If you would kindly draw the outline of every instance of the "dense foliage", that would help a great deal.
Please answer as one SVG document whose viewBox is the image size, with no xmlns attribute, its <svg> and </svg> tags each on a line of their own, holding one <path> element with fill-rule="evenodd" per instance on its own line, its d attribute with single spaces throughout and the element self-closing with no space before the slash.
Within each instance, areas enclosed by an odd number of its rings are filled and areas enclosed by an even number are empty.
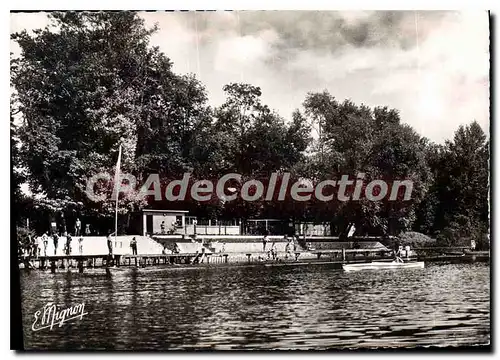
<svg viewBox="0 0 500 360">
<path fill-rule="evenodd" d="M 174 74 L 170 59 L 157 48 L 149 46 L 149 39 L 156 29 L 146 29 L 143 20 L 133 12 L 51 13 L 53 25 L 32 33 L 22 32 L 11 35 L 21 48 L 21 57 L 11 60 L 11 120 L 14 199 L 19 221 L 28 215 L 39 231 L 47 228 L 50 220 L 63 216 L 69 224 L 77 216 L 97 227 L 110 227 L 114 206 L 111 197 L 103 201 L 90 201 L 84 192 L 87 178 L 101 171 L 114 172 L 119 142 L 123 144 L 122 169 L 143 180 L 151 173 L 159 173 L 163 181 L 182 178 L 183 172 L 191 172 L 194 178 L 214 179 L 231 172 L 242 174 L 246 178 L 265 177 L 274 172 L 290 172 L 295 179 L 307 179 L 314 183 L 348 174 L 365 173 L 365 181 L 372 179 L 412 179 L 414 187 L 411 201 L 292 202 L 241 201 L 227 202 L 215 198 L 203 205 L 191 200 L 173 203 L 148 199 L 141 201 L 123 195 L 120 199 L 121 227 L 130 226 L 130 214 L 145 207 L 188 209 L 194 215 L 215 218 L 241 218 L 262 217 L 330 224 L 334 233 L 345 234 L 351 224 L 356 224 L 356 234 L 386 235 L 415 230 L 426 234 L 448 244 L 475 239 L 487 245 L 489 200 L 488 174 L 489 142 L 477 122 L 458 129 L 454 138 L 442 146 L 433 144 L 402 123 L 398 111 L 384 107 L 372 108 L 347 101 L 339 101 L 326 91 L 308 94 L 301 107 L 295 111 L 291 119 L 285 119 L 261 102 L 261 89 L 255 85 L 234 83 L 225 86 L 226 102 L 217 108 L 208 106 L 206 89 L 194 76 Z M 29 200 L 20 190 L 21 183 L 27 183 L 32 194 Z M 319 137 L 311 137 L 312 123 L 319 125 Z"/>
</svg>

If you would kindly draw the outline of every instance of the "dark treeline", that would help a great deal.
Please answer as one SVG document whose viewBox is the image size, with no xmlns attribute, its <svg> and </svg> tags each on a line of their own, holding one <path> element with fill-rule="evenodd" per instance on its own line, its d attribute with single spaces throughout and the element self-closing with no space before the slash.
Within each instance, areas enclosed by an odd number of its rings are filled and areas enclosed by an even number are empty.
<svg viewBox="0 0 500 360">
<path fill-rule="evenodd" d="M 119 141 L 123 141 L 122 171 L 132 173 L 140 180 L 158 172 L 163 179 L 181 179 L 184 172 L 192 172 L 194 178 L 216 179 L 232 171 L 251 178 L 277 172 L 290 172 L 294 178 L 306 178 L 316 182 L 364 172 L 366 179 L 410 179 L 415 183 L 411 201 L 292 202 L 224 202 L 216 198 L 206 205 L 191 201 L 169 203 L 120 197 L 120 223 L 124 226 L 125 216 L 146 206 L 167 209 L 187 209 L 194 215 L 211 218 L 250 218 L 261 217 L 329 223 L 334 233 L 343 234 L 350 224 L 355 224 L 357 234 L 388 235 L 412 230 L 427 234 L 446 244 L 464 243 L 474 239 L 484 247 L 488 243 L 489 145 L 487 137 L 476 122 L 458 128 L 454 137 L 443 145 L 433 144 L 402 122 L 397 110 L 384 107 L 372 108 L 347 101 L 339 101 L 327 92 L 309 93 L 290 119 L 286 120 L 261 102 L 261 89 L 255 85 L 234 83 L 225 85 L 226 101 L 218 108 L 208 106 L 206 89 L 194 76 L 174 74 L 170 59 L 157 48 L 149 45 L 149 38 L 157 29 L 146 29 L 141 18 L 129 12 L 74 13 L 51 13 L 54 27 L 13 34 L 12 38 L 21 46 L 21 57 L 11 60 L 11 119 L 14 203 L 20 225 L 28 216 L 38 230 L 47 229 L 51 219 L 63 213 L 69 222 L 74 217 L 112 228 L 114 205 L 113 200 L 91 202 L 84 193 L 87 178 L 101 171 L 114 171 Z M 321 133 L 318 139 L 311 136 L 311 123 L 319 125 Z M 26 182 L 33 194 L 28 197 L 19 189 Z"/>
</svg>

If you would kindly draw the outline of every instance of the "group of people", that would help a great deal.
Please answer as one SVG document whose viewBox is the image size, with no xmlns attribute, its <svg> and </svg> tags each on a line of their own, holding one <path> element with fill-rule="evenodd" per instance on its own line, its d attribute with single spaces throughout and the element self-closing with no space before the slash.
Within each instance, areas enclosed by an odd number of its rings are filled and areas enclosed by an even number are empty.
<svg viewBox="0 0 500 360">
<path fill-rule="evenodd" d="M 394 261 L 402 263 L 403 262 L 404 262 L 402 258 L 403 257 L 403 253 L 408 259 L 410 251 L 410 246 L 407 245 L 403 251 L 403 246 L 401 245 L 399 241 L 396 241 L 394 245 L 393 252 L 392 252 L 394 259 Z"/>
<path fill-rule="evenodd" d="M 62 250 L 64 255 L 72 255 L 73 236 L 69 233 L 65 233 L 61 236 L 57 231 L 53 231 L 51 236 L 46 232 L 39 236 L 28 236 L 28 242 L 25 246 L 20 245 L 20 255 L 32 257 L 47 256 L 48 255 L 49 242 L 52 241 L 53 245 L 53 255 L 57 255 L 61 240 L 64 241 Z M 83 246 L 84 238 L 81 233 L 79 224 L 78 226 L 77 224 L 75 236 L 78 237 L 78 253 L 83 255 Z M 107 236 L 107 244 L 109 253 L 111 256 L 113 252 L 112 237 L 115 233 L 112 233 Z M 133 255 L 137 255 L 137 242 L 136 237 L 133 237 L 130 243 L 130 247 Z"/>
<path fill-rule="evenodd" d="M 288 257 L 293 257 L 297 250 L 297 246 L 300 242 L 300 239 L 298 235 L 295 235 L 295 237 L 290 237 L 290 238 L 286 235 L 284 235 L 283 241 L 286 242 L 285 247 L 285 259 L 288 259 Z M 275 240 L 270 241 L 267 235 L 264 235 L 262 242 L 263 244 L 263 252 L 267 253 L 267 257 L 268 259 L 272 258 L 273 260 L 277 260 L 277 255 L 278 253 Z M 270 246 L 266 245 L 270 242 Z M 267 247 L 267 252 L 266 250 Z"/>
<path fill-rule="evenodd" d="M 47 256 L 48 246 L 50 239 L 53 243 L 54 255 L 57 255 L 59 244 L 61 238 L 65 240 L 63 248 L 63 254 L 67 255 L 71 255 L 72 251 L 72 238 L 71 234 L 67 233 L 61 236 L 57 233 L 53 233 L 50 237 L 46 231 L 41 236 L 31 237 L 30 235 L 25 254 L 26 255 L 32 257 Z M 82 254 L 83 252 L 83 237 L 79 236 L 78 240 L 79 248 L 79 253 Z"/>
<path fill-rule="evenodd" d="M 54 255 L 57 255 L 59 244 L 61 237 L 65 242 L 63 248 L 63 254 L 68 255 L 72 254 L 72 238 L 71 234 L 67 233 L 62 236 L 56 233 L 51 236 L 49 236 L 46 231 L 44 234 L 33 239 L 30 238 L 27 254 L 28 256 L 37 257 L 42 255 L 42 248 L 43 250 L 43 255 L 47 256 L 48 245 L 50 238 L 52 238 L 54 251 Z M 113 253 L 112 237 L 115 233 L 112 233 L 107 236 L 107 243 L 109 254 L 112 255 Z M 130 243 L 133 255 L 137 255 L 137 241 L 135 237 L 133 237 Z M 80 255 L 83 254 L 83 242 L 84 238 L 80 235 L 78 238 L 78 250 Z"/>
<path fill-rule="evenodd" d="M 57 233 L 62 234 L 66 234 L 72 231 L 67 231 L 66 222 L 63 213 L 59 222 L 55 221 L 55 220 L 50 223 L 50 232 L 53 234 Z M 85 229 L 86 230 L 82 231 L 82 223 L 79 218 L 76 218 L 74 225 L 73 232 L 74 236 L 79 237 L 84 234 L 87 236 L 91 235 L 91 230 L 89 222 L 85 225 Z"/>
<path fill-rule="evenodd" d="M 113 255 L 113 243 L 112 238 L 115 234 L 115 232 L 111 233 L 107 236 L 107 244 L 109 255 Z M 132 255 L 137 255 L 137 241 L 135 235 L 130 242 L 130 244 L 129 245 L 132 251 Z"/>
<path fill-rule="evenodd" d="M 182 226 L 181 222 L 180 220 L 176 220 L 172 222 L 170 227 L 167 231 L 165 221 L 162 221 L 160 225 L 160 233 L 163 234 L 174 234 L 176 229 Z"/>
</svg>

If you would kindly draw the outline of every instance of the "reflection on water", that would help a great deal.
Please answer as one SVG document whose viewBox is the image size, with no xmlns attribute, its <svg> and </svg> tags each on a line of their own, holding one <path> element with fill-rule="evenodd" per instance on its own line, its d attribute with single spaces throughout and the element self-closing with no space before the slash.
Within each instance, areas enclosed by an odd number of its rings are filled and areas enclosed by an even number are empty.
<svg viewBox="0 0 500 360">
<path fill-rule="evenodd" d="M 482 344 L 489 343 L 490 329 L 489 266 L 482 264 L 430 264 L 426 269 L 414 269 L 344 273 L 325 265 L 286 267 L 250 267 L 182 269 L 123 269 L 107 275 L 101 272 L 73 273 L 23 273 L 21 280 L 25 348 L 30 349 L 107 349 L 111 350 L 224 349 L 304 349 L 436 346 Z M 81 320 L 71 321 L 51 330 L 32 332 L 33 314 L 48 302 L 54 302 L 62 309 L 85 301 L 85 309 L 89 314 Z"/>
</svg>

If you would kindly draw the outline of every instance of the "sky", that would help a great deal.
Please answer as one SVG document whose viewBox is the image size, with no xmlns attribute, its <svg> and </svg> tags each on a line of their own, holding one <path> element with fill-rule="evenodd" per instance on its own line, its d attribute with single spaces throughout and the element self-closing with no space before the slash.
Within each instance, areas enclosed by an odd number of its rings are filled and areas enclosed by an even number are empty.
<svg viewBox="0 0 500 360">
<path fill-rule="evenodd" d="M 448 12 L 424 11 L 400 11 L 390 12 L 368 11 L 242 11 L 226 12 L 140 12 L 148 28 L 157 23 L 159 31 L 151 37 L 151 44 L 159 47 L 173 62 L 173 70 L 178 73 L 194 73 L 206 87 L 211 105 L 220 105 L 225 99 L 222 87 L 231 82 L 246 82 L 261 87 L 263 103 L 274 109 L 286 119 L 290 119 L 293 111 L 300 107 L 308 92 L 328 90 L 338 101 L 349 99 L 358 104 L 363 103 L 370 106 L 385 106 L 398 109 L 403 122 L 411 125 L 418 133 L 439 144 L 452 137 L 459 125 L 465 125 L 476 120 L 489 135 L 489 19 L 486 11 Z M 49 23 L 45 13 L 13 13 L 11 17 L 11 32 L 44 27 Z M 20 52 L 11 41 L 11 52 Z"/>
</svg>

